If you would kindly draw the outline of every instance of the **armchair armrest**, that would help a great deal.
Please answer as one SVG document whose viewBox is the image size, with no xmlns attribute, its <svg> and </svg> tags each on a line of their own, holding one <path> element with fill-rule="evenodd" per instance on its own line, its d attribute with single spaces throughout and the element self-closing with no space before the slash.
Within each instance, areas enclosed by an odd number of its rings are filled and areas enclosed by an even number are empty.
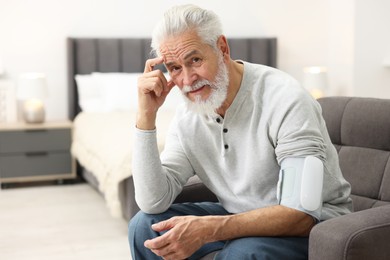
<svg viewBox="0 0 390 260">
<path fill-rule="evenodd" d="M 325 221 L 315 226 L 310 233 L 309 242 L 309 259 L 322 260 L 328 259 L 337 260 L 346 259 L 350 260 L 363 259 L 390 259 L 390 248 L 389 244 L 390 238 L 390 205 L 388 205 L 361 211 L 338 217 Z"/>
</svg>

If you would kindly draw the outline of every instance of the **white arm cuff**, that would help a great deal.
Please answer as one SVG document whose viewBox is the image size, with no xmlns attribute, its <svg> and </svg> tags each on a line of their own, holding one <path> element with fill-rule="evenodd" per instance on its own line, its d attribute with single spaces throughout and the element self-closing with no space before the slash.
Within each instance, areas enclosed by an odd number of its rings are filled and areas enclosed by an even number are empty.
<svg viewBox="0 0 390 260">
<path fill-rule="evenodd" d="M 287 158 L 282 161 L 280 169 L 277 195 L 280 206 L 281 205 L 302 211 L 320 220 L 322 205 L 323 175 L 323 164 L 321 160 L 313 156 L 309 156 L 304 158 Z"/>
</svg>

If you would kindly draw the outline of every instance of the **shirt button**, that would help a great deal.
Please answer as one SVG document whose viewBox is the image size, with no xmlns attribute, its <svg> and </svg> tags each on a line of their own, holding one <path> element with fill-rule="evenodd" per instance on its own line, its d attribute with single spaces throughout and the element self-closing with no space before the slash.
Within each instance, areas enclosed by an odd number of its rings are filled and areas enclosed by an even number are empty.
<svg viewBox="0 0 390 260">
<path fill-rule="evenodd" d="M 227 127 L 226 129 L 225 127 L 223 130 L 224 133 L 227 133 L 228 131 Z"/>
<path fill-rule="evenodd" d="M 229 147 L 229 145 L 225 144 L 224 147 L 226 149 L 230 148 Z"/>
<path fill-rule="evenodd" d="M 216 120 L 217 123 L 220 123 L 221 121 L 220 117 L 219 119 L 218 117 Z"/>
</svg>

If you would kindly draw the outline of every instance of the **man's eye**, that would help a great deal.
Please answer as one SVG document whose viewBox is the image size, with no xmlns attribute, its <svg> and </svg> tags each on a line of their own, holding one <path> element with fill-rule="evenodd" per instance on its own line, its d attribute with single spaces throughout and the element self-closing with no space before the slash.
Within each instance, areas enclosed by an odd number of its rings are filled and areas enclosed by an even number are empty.
<svg viewBox="0 0 390 260">
<path fill-rule="evenodd" d="M 196 57 L 192 59 L 192 62 L 195 63 L 199 63 L 201 60 L 202 59 Z"/>
<path fill-rule="evenodd" d="M 181 69 L 182 68 L 178 66 L 174 66 L 170 68 L 169 67 L 169 72 L 171 76 L 174 76 L 179 74 Z"/>
</svg>

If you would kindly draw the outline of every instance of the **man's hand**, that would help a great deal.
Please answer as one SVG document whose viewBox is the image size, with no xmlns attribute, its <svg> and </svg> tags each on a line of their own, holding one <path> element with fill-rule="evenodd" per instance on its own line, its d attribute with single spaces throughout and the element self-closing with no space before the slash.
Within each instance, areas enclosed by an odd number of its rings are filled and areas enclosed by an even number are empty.
<svg viewBox="0 0 390 260">
<path fill-rule="evenodd" d="M 160 106 L 164 103 L 165 99 L 170 91 L 175 85 L 172 81 L 168 81 L 160 70 L 152 70 L 157 65 L 163 63 L 163 57 L 158 57 L 146 61 L 143 75 L 139 77 L 138 82 L 138 104 L 137 123 L 137 127 L 144 130 L 151 130 L 155 128 L 155 121 L 157 112 Z"/>
<path fill-rule="evenodd" d="M 208 226 L 210 222 L 207 221 L 207 217 L 185 216 L 180 217 L 174 217 L 165 221 L 152 225 L 152 229 L 158 232 L 168 231 L 155 239 L 145 241 L 144 246 L 152 250 L 152 252 L 164 259 L 185 259 L 190 256 L 203 245 L 208 242 L 207 239 L 211 233 L 212 228 Z"/>
</svg>

